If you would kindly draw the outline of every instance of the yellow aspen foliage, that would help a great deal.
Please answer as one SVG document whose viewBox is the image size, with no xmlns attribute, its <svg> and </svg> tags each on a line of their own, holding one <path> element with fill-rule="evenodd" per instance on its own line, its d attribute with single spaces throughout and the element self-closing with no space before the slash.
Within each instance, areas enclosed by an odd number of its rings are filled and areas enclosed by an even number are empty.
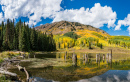
<svg viewBox="0 0 130 82">
<path fill-rule="evenodd" d="M 74 47 L 75 46 L 75 42 L 74 39 L 66 36 L 62 36 L 56 35 L 58 36 L 54 36 L 54 39 L 56 43 L 56 48 L 58 49 L 60 45 L 60 47 L 61 49 Z"/>
</svg>

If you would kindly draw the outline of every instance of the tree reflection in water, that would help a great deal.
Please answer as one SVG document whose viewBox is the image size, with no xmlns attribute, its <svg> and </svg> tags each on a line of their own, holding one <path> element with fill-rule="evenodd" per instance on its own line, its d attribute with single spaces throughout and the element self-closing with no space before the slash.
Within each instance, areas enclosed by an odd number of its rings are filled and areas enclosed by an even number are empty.
<svg viewBox="0 0 130 82">
<path fill-rule="evenodd" d="M 100 54 L 100 58 L 96 61 L 96 54 L 92 54 L 78 53 L 72 54 L 74 53 L 53 53 L 51 54 L 49 53 L 49 57 L 44 55 L 48 55 L 48 54 L 40 55 L 35 57 L 43 58 L 45 58 L 40 61 L 35 61 L 35 63 L 37 62 L 37 64 L 41 63 L 41 62 L 42 60 L 46 60 L 47 61 L 50 58 L 52 65 L 44 67 L 36 67 L 38 68 L 31 66 L 35 64 L 31 64 L 28 65 L 27 69 L 29 72 L 31 76 L 30 78 L 34 78 L 35 81 L 39 81 L 42 82 L 46 80 L 48 82 L 59 81 L 64 82 L 68 81 L 72 81 L 87 82 L 85 81 L 91 82 L 95 82 L 114 81 L 122 81 L 129 82 L 130 80 L 130 70 L 129 72 L 130 66 L 130 60 L 126 60 L 114 57 L 114 54 L 112 61 L 109 62 L 108 58 L 106 58 L 110 56 L 106 55 L 105 57 L 107 57 L 104 59 L 103 54 Z M 25 66 L 26 68 L 27 64 L 25 61 L 23 64 L 20 64 L 24 67 Z M 60 66 L 59 63 L 65 64 L 65 66 Z M 16 69 L 12 69 L 13 72 L 17 72 L 17 70 Z M 57 59 L 57 63 L 52 63 L 55 61 L 56 62 Z M 42 64 L 48 64 L 44 62 L 43 62 Z M 29 65 L 32 67 L 30 68 L 29 69 Z M 55 59 L 54 61 L 52 60 Z M 22 73 L 17 73 L 20 74 Z M 52 54 L 52 58 L 51 56 Z M 58 66 L 55 66 L 56 65 Z"/>
</svg>

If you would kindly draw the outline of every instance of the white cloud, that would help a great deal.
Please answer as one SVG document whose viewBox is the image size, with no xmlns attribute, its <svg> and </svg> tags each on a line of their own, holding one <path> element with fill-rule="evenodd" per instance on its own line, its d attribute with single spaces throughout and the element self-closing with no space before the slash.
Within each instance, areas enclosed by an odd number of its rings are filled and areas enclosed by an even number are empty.
<svg viewBox="0 0 130 82">
<path fill-rule="evenodd" d="M 104 24 L 107 24 L 108 26 L 108 28 L 113 27 L 116 25 L 114 24 L 116 20 L 117 15 L 116 12 L 113 12 L 112 8 L 107 6 L 102 7 L 100 4 L 101 3 L 95 3 L 94 8 L 93 6 L 90 10 L 89 8 L 85 9 L 86 8 L 82 7 L 79 9 L 74 9 L 66 10 L 68 9 L 58 12 L 56 12 L 55 15 L 51 16 L 54 18 L 53 22 L 55 22 L 63 20 L 74 22 L 77 22 L 88 25 L 91 25 L 98 28 L 104 26 Z"/>
<path fill-rule="evenodd" d="M 4 12 L 4 17 L 5 19 L 9 18 L 11 19 L 21 17 L 27 17 L 29 18 L 29 22 L 27 22 L 31 25 L 34 24 L 34 26 L 37 22 L 41 21 L 41 17 L 45 18 L 49 17 L 54 13 L 57 11 L 60 11 L 61 7 L 60 6 L 62 0 L 0 0 L 0 4 L 2 5 L 2 9 Z M 32 14 L 34 15 L 31 15 Z"/>
<path fill-rule="evenodd" d="M 28 17 L 30 21 L 26 22 L 30 25 L 35 25 L 39 22 L 42 21 L 42 16 L 44 19 L 48 18 L 52 18 L 53 20 L 53 22 L 55 22 L 63 20 L 74 22 L 77 22 L 88 25 L 91 25 L 98 28 L 104 26 L 104 24 L 107 24 L 108 26 L 108 28 L 113 27 L 115 26 L 116 16 L 116 12 L 113 11 L 111 7 L 105 6 L 103 7 L 99 4 L 101 3 L 95 3 L 94 8 L 93 6 L 90 10 L 89 8 L 85 9 L 86 8 L 82 7 L 79 9 L 62 10 L 61 6 L 60 5 L 62 0 L 0 0 L 0 4 L 2 5 L 2 9 L 4 13 L 4 19 L 16 19 L 20 17 Z"/>
<path fill-rule="evenodd" d="M 127 28 L 129 32 L 129 36 L 130 34 L 130 14 L 128 14 L 126 18 L 123 20 L 118 20 L 118 24 L 115 28 L 115 30 L 121 30 L 121 26 L 124 25 L 124 26 L 128 26 L 128 28 Z"/>
</svg>

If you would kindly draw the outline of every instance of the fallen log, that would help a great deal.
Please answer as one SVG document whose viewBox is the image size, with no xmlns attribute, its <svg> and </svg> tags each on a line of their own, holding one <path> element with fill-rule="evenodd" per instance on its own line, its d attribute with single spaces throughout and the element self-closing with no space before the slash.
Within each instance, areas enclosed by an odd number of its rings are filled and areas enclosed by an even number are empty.
<svg viewBox="0 0 130 82">
<path fill-rule="evenodd" d="M 18 65 L 15 66 L 18 67 L 19 71 L 24 71 L 23 67 Z"/>
<path fill-rule="evenodd" d="M 24 67 L 17 65 L 15 66 L 18 67 L 19 71 L 24 71 L 27 77 L 26 78 L 27 82 L 31 82 L 29 80 L 29 75 L 25 67 Z"/>
<path fill-rule="evenodd" d="M 4 74 L 17 77 L 17 74 L 15 73 L 10 72 L 3 69 L 0 69 L 0 73 L 3 74 Z"/>
<path fill-rule="evenodd" d="M 29 82 L 29 75 L 25 67 L 24 66 L 24 70 L 26 74 L 27 78 L 26 77 L 27 81 L 28 82 Z"/>
<path fill-rule="evenodd" d="M 18 62 L 22 60 L 17 59 L 5 59 L 5 61 L 10 62 Z"/>
</svg>

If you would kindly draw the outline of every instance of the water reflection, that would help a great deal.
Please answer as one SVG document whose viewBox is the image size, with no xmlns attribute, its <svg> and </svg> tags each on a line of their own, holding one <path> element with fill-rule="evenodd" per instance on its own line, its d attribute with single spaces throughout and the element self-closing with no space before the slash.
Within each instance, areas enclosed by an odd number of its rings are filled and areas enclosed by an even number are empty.
<svg viewBox="0 0 130 82">
<path fill-rule="evenodd" d="M 48 65 L 45 67 L 34 68 L 33 65 L 31 68 L 27 67 L 27 71 L 28 69 L 31 76 L 30 78 L 34 78 L 34 82 L 38 82 L 36 81 L 43 82 L 45 81 L 50 82 L 58 81 L 63 82 L 70 81 L 87 82 L 97 82 L 116 81 L 126 81 L 124 82 L 130 81 L 130 70 L 129 72 L 130 66 L 130 60 L 127 59 L 127 60 L 121 56 L 116 56 L 116 53 L 112 58 L 111 54 L 102 53 L 104 54 L 96 53 L 88 53 L 90 54 L 82 53 L 70 53 L 64 52 L 66 53 L 52 53 L 40 54 L 36 55 L 36 59 L 41 59 L 41 61 L 37 61 L 37 63 L 41 63 L 42 60 L 48 60 L 50 57 L 51 62 L 58 62 L 55 64 L 63 63 L 61 64 L 66 64 L 66 66 L 54 66 L 54 64 L 53 64 L 49 66 Z M 24 67 L 27 63 L 26 62 L 24 64 L 20 64 Z M 45 64 L 45 62 L 42 62 L 42 64 Z M 17 70 L 15 69 L 14 69 L 13 72 Z M 127 57 L 129 56 L 125 56 Z M 46 64 L 48 64 L 47 62 Z"/>
<path fill-rule="evenodd" d="M 72 57 L 73 65 L 73 66 L 77 66 L 77 55 L 75 54 L 74 53 Z"/>
<path fill-rule="evenodd" d="M 105 73 L 101 75 L 92 77 L 93 78 L 85 79 L 84 79 L 76 81 L 75 82 L 130 82 L 130 70 L 125 71 L 123 70 L 110 70 Z M 30 79 L 34 78 L 34 81 L 32 82 L 58 82 L 60 81 L 48 80 L 43 78 L 37 77 L 31 77 Z M 75 81 L 68 81 L 70 82 L 74 82 Z M 65 82 L 65 80 L 63 81 Z"/>
<path fill-rule="evenodd" d="M 35 79 L 31 82 L 57 82 L 52 80 L 47 80 L 43 78 L 37 77 L 32 77 L 29 79 Z"/>
<path fill-rule="evenodd" d="M 123 70 L 110 70 L 105 73 L 101 75 L 92 77 L 92 78 L 87 79 L 83 79 L 76 82 L 130 82 L 130 70 L 125 70 L 127 71 Z"/>
</svg>

